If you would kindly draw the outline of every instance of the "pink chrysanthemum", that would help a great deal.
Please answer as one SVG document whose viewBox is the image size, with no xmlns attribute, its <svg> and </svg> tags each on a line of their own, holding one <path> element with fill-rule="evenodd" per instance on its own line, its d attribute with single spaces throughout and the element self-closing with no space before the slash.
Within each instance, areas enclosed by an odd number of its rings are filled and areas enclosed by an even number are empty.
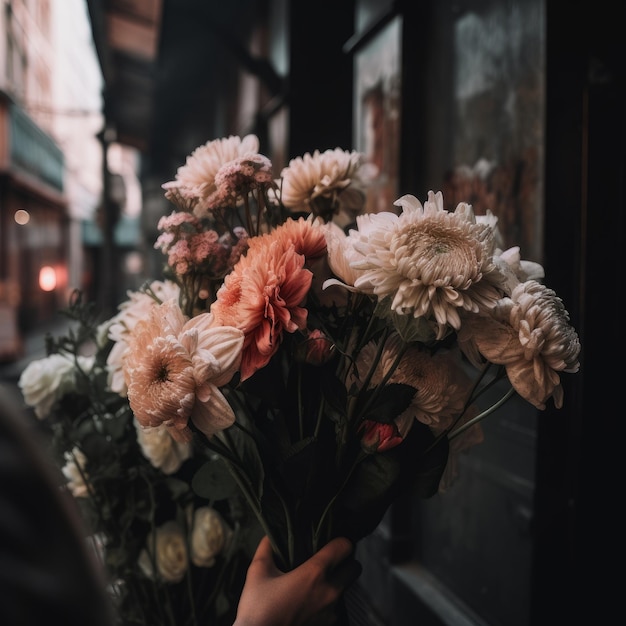
<svg viewBox="0 0 626 626">
<path fill-rule="evenodd" d="M 332 285 L 340 285 L 354 292 L 354 285 L 358 277 L 363 274 L 363 271 L 353 268 L 352 261 L 360 260 L 360 254 L 355 251 L 352 245 L 353 240 L 349 239 L 342 228 L 331 222 L 325 226 L 329 267 L 337 278 L 328 279 L 322 287 L 325 289 Z"/>
<path fill-rule="evenodd" d="M 108 384 L 111 390 L 124 397 L 127 395 L 127 388 L 122 369 L 123 357 L 128 347 L 128 340 L 131 333 L 139 321 L 146 318 L 153 307 L 170 299 L 179 299 L 180 289 L 178 285 L 172 281 L 166 280 L 164 281 L 154 281 L 144 290 L 134 292 L 128 291 L 129 299 L 120 304 L 119 311 L 111 320 L 108 329 L 108 338 L 112 340 L 114 344 L 107 358 Z"/>
<path fill-rule="evenodd" d="M 244 333 L 230 326 L 213 326 L 212 314 L 204 313 L 187 320 L 174 299 L 150 310 L 148 317 L 137 324 L 128 342 L 128 348 L 123 361 L 123 370 L 128 390 L 129 403 L 138 422 L 144 427 L 165 426 L 176 441 L 190 441 L 191 433 L 188 424 L 189 420 L 208 437 L 234 423 L 234 413 L 219 388 L 228 382 L 238 368 Z"/>
</svg>

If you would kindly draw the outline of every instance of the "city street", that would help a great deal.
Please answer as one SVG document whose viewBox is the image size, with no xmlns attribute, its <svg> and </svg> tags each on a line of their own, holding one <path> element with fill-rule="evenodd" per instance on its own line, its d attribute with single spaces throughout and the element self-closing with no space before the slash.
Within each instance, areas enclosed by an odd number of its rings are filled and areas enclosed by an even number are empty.
<svg viewBox="0 0 626 626">
<path fill-rule="evenodd" d="M 24 370 L 31 361 L 42 358 L 46 356 L 45 339 L 48 333 L 53 336 L 57 336 L 65 333 L 69 323 L 68 319 L 60 314 L 57 314 L 50 322 L 28 333 L 24 338 L 24 346 L 23 355 L 15 361 L 0 363 L 0 372 L 1 394 L 10 393 L 17 395 L 20 401 L 23 402 L 22 394 L 18 386 L 19 377 Z"/>
</svg>

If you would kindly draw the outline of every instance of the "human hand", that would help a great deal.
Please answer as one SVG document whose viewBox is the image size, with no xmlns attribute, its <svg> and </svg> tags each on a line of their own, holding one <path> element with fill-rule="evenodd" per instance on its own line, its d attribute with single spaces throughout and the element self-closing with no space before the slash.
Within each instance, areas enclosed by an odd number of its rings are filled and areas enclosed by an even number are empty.
<svg viewBox="0 0 626 626">
<path fill-rule="evenodd" d="M 297 568 L 286 573 L 278 569 L 275 563 L 269 538 L 265 536 L 261 540 L 248 570 L 233 626 L 294 626 L 333 623 L 334 607 L 345 590 L 358 578 L 362 569 L 360 563 L 353 558 L 353 543 L 343 536 L 332 540 Z"/>
</svg>

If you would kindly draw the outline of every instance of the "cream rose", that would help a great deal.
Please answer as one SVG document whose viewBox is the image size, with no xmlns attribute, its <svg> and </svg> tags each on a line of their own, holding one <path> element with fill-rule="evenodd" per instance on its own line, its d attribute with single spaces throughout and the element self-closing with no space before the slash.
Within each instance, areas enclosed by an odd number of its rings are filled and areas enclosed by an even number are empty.
<svg viewBox="0 0 626 626">
<path fill-rule="evenodd" d="M 192 448 L 191 444 L 183 442 L 179 442 L 173 439 L 166 427 L 162 426 L 144 428 L 134 419 L 135 426 L 137 433 L 138 441 L 143 454 L 150 462 L 154 466 L 169 475 L 174 473 L 181 467 L 182 463 L 190 457 L 192 452 Z"/>
<path fill-rule="evenodd" d="M 191 540 L 191 558 L 194 564 L 200 567 L 212 567 L 215 563 L 215 557 L 228 546 L 232 537 L 232 532 L 218 511 L 206 505 L 195 510 Z"/>
<path fill-rule="evenodd" d="M 140 554 L 138 562 L 139 566 L 146 576 L 152 579 L 157 577 L 166 582 L 172 583 L 181 582 L 188 568 L 188 552 L 184 533 L 182 527 L 174 520 L 167 522 L 156 529 L 156 535 L 149 534 L 146 545 Z M 156 577 L 155 574 L 154 565 L 156 565 Z M 154 547 L 156 553 L 152 554 Z"/>
</svg>

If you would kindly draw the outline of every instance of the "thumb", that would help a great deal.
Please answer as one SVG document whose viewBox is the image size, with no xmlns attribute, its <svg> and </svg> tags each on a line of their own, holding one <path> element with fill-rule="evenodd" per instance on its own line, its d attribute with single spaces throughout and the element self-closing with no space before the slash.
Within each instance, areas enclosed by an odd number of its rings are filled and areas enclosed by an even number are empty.
<svg viewBox="0 0 626 626">
<path fill-rule="evenodd" d="M 277 567 L 274 559 L 274 555 L 270 539 L 266 534 L 260 541 L 250 564 L 249 569 L 258 570 L 267 574 L 276 575 L 281 573 Z"/>
</svg>

